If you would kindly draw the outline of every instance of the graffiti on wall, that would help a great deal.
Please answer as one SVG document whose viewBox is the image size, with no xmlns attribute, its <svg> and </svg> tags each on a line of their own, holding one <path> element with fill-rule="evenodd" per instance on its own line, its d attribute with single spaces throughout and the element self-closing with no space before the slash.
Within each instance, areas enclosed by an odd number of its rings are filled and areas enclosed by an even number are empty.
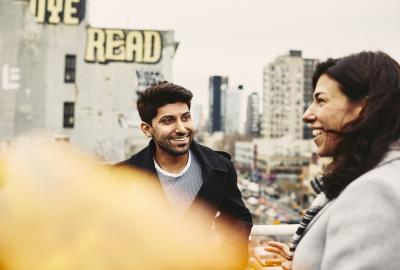
<svg viewBox="0 0 400 270">
<path fill-rule="evenodd" d="M 160 71 L 142 70 L 136 70 L 136 75 L 138 84 L 137 87 L 137 91 L 140 92 L 144 90 L 153 84 L 157 83 L 164 80 L 164 76 L 163 75 Z"/>
<path fill-rule="evenodd" d="M 118 122 L 119 126 L 123 129 L 132 128 L 139 128 L 140 126 L 141 120 L 136 110 L 132 111 L 127 111 L 118 115 Z"/>
<path fill-rule="evenodd" d="M 29 8 L 31 13 L 33 14 L 37 23 L 50 24 L 59 24 L 61 23 L 71 25 L 77 25 L 84 19 L 85 13 L 85 0 L 30 0 Z"/>
<path fill-rule="evenodd" d="M 20 72 L 20 68 L 16 67 L 10 67 L 10 65 L 6 64 L 4 64 L 1 69 L 1 78 L 0 76 L 1 82 L 1 88 L 4 90 L 16 90 L 20 88 L 20 81 L 21 77 Z"/>
<path fill-rule="evenodd" d="M 105 138 L 100 140 L 96 141 L 95 152 L 96 155 L 101 158 L 108 161 L 115 161 L 122 160 L 125 158 L 124 153 L 124 151 L 122 143 L 114 138 Z"/>
</svg>

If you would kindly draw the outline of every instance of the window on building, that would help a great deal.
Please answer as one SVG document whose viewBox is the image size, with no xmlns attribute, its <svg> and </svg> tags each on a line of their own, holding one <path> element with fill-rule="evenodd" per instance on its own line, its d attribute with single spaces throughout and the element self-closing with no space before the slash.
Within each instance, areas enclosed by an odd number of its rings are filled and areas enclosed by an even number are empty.
<svg viewBox="0 0 400 270">
<path fill-rule="evenodd" d="M 64 82 L 67 83 L 73 83 L 75 82 L 76 64 L 76 55 L 71 55 L 67 54 L 66 56 L 65 54 L 65 69 Z"/>
<path fill-rule="evenodd" d="M 75 119 L 74 115 L 75 109 L 74 110 L 75 104 L 74 102 L 64 102 L 64 107 L 63 105 L 64 110 L 63 117 L 63 127 L 66 128 L 73 128 L 74 126 Z"/>
</svg>

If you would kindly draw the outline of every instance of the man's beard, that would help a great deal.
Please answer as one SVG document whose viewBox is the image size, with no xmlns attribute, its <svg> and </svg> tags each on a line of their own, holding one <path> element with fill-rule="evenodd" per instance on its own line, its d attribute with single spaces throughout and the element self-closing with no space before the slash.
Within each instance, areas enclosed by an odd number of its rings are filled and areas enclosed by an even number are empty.
<svg viewBox="0 0 400 270">
<path fill-rule="evenodd" d="M 163 137 L 159 140 L 155 141 L 159 148 L 163 150 L 165 152 L 173 156 L 180 156 L 186 154 L 189 150 L 191 144 L 193 140 L 193 133 L 191 132 L 184 136 L 175 135 L 177 136 L 171 136 Z M 176 146 L 172 144 L 170 140 L 174 138 L 181 138 L 186 136 L 188 136 L 188 143 L 183 143 L 184 146 Z"/>
</svg>

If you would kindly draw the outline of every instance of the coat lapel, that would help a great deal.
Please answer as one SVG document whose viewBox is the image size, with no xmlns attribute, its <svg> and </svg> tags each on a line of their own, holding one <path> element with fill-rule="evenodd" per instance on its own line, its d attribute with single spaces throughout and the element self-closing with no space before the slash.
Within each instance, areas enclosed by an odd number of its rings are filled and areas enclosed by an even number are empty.
<svg viewBox="0 0 400 270">
<path fill-rule="evenodd" d="M 191 148 L 193 152 L 196 156 L 201 166 L 203 183 L 193 203 L 193 205 L 206 202 L 210 206 L 213 208 L 217 208 L 224 195 L 226 191 L 227 185 L 227 170 L 223 167 L 217 165 L 221 165 L 219 159 L 218 161 L 219 156 L 215 152 L 207 153 L 203 152 L 202 146 L 198 145 L 197 143 L 193 142 Z"/>
<path fill-rule="evenodd" d="M 154 140 L 151 140 L 148 146 L 135 155 L 131 157 L 128 163 L 136 168 L 140 169 L 146 173 L 151 175 L 151 177 L 149 178 L 156 180 L 161 188 L 161 183 L 159 180 L 154 164 L 153 154 L 155 151 L 155 145 L 153 141 Z"/>
<path fill-rule="evenodd" d="M 225 165 L 220 161 L 221 157 L 212 150 L 202 146 L 193 141 L 190 148 L 199 161 L 201 167 L 203 183 L 190 208 L 188 209 L 196 208 L 196 205 L 205 203 L 211 207 L 217 209 L 226 192 L 229 174 Z M 129 164 L 133 165 L 137 168 L 144 170 L 153 176 L 152 178 L 157 181 L 161 189 L 162 189 L 161 183 L 157 175 L 156 169 L 155 169 L 153 156 L 155 151 L 155 145 L 152 139 L 148 146 L 129 160 Z"/>
</svg>

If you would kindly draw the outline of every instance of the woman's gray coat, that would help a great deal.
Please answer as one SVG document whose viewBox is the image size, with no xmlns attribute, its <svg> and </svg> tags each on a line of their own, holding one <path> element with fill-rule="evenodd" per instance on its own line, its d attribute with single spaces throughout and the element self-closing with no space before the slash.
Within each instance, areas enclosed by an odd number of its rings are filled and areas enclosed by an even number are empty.
<svg viewBox="0 0 400 270">
<path fill-rule="evenodd" d="M 400 151 L 390 151 L 379 165 L 374 169 L 361 176 L 354 181 L 340 194 L 338 198 L 328 203 L 312 221 L 306 233 L 295 251 L 293 262 L 293 270 L 355 270 L 400 269 Z"/>
</svg>

